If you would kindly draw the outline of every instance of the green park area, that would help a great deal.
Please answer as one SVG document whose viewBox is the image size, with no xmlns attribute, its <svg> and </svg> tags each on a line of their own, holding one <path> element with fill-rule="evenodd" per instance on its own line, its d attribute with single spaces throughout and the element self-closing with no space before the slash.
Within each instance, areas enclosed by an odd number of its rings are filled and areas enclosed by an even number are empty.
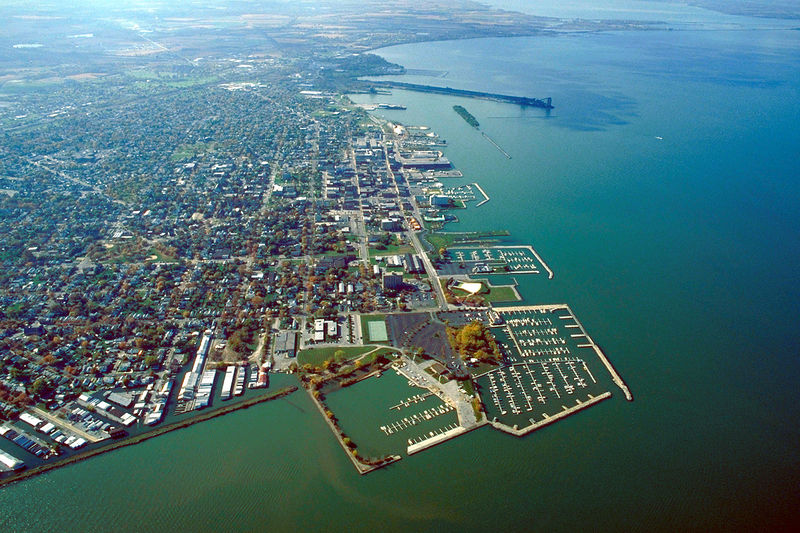
<svg viewBox="0 0 800 533">
<path fill-rule="evenodd" d="M 511 234 L 506 230 L 497 230 L 495 231 L 457 232 L 436 232 L 425 234 L 425 239 L 432 245 L 435 256 L 441 250 L 446 250 L 449 246 L 493 242 Z"/>
<path fill-rule="evenodd" d="M 305 349 L 300 351 L 297 356 L 297 360 L 299 365 L 309 364 L 313 366 L 320 366 L 326 361 L 334 361 L 338 363 L 345 361 L 356 359 L 361 359 L 364 364 L 371 363 L 379 356 L 394 353 L 394 350 L 380 346 L 374 345 L 367 345 L 363 346 L 341 346 L 319 347 Z"/>
<path fill-rule="evenodd" d="M 171 156 L 171 161 L 179 161 L 191 159 L 199 154 L 213 151 L 217 143 L 211 142 L 198 142 L 200 143 L 188 144 L 183 144 L 177 147 Z"/>
</svg>

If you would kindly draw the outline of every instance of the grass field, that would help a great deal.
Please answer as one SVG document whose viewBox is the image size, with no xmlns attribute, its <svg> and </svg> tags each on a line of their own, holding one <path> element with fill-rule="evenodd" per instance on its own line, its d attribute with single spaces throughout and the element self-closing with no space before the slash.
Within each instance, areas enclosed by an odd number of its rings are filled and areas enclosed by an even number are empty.
<svg viewBox="0 0 800 533">
<path fill-rule="evenodd" d="M 215 146 L 213 142 L 206 143 L 200 142 L 202 143 L 188 144 L 184 144 L 177 147 L 171 156 L 171 161 L 179 161 L 192 158 L 198 154 L 214 150 Z"/>
<path fill-rule="evenodd" d="M 495 231 L 472 232 L 434 233 L 428 233 L 425 237 L 431 244 L 434 248 L 435 253 L 442 248 L 447 248 L 456 244 L 480 241 L 490 239 L 509 236 L 509 232 L 505 230 L 499 230 Z"/>
<path fill-rule="evenodd" d="M 314 348 L 305 349 L 298 353 L 297 358 L 299 365 L 310 364 L 313 366 L 321 366 L 327 360 L 334 360 L 337 362 L 341 362 L 355 359 L 367 353 L 362 360 L 364 364 L 372 363 L 377 357 L 384 355 L 396 354 L 395 350 L 377 345 L 366 345 L 364 346 L 338 346 Z M 336 357 L 336 352 L 344 352 L 338 357 Z"/>
<path fill-rule="evenodd" d="M 486 293 L 481 292 L 481 295 L 489 302 L 509 302 L 518 301 L 519 299 L 512 286 L 499 286 L 495 287 L 489 287 Z"/>
<path fill-rule="evenodd" d="M 309 348 L 301 351 L 297 354 L 297 360 L 299 365 L 310 364 L 313 366 L 320 366 L 325 360 L 335 360 L 339 362 L 346 360 L 352 359 L 367 352 L 374 350 L 376 346 L 332 346 L 330 347 Z M 342 351 L 344 354 L 337 358 L 336 353 Z"/>
<path fill-rule="evenodd" d="M 369 252 L 370 257 L 378 256 L 399 255 L 409 253 L 414 253 L 414 249 L 412 246 L 404 245 L 388 245 L 384 250 L 380 250 L 376 248 L 370 247 Z"/>
</svg>

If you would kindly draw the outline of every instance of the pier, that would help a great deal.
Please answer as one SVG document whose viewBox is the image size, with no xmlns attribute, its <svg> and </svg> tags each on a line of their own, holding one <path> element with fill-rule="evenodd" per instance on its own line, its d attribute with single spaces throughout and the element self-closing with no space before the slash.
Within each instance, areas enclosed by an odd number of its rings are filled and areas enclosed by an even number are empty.
<svg viewBox="0 0 800 533">
<path fill-rule="evenodd" d="M 633 401 L 632 394 L 627 386 L 610 361 L 599 346 L 590 337 L 583 326 L 566 304 L 558 304 L 554 305 L 522 306 L 512 306 L 495 309 L 502 315 L 509 313 L 538 311 L 544 313 L 549 313 L 566 310 L 568 312 L 559 314 L 559 318 L 574 320 L 575 324 L 564 324 L 565 328 L 578 328 L 581 334 L 570 334 L 571 338 L 585 337 L 586 342 L 576 345 L 580 349 L 592 349 L 608 371 L 613 381 L 622 391 L 628 401 Z M 508 331 L 510 339 L 520 354 L 525 355 L 523 344 L 518 338 L 510 327 Z M 555 355 L 552 351 L 559 351 L 559 347 L 546 349 L 543 351 Z M 543 355 L 542 353 L 536 352 L 531 355 Z M 590 376 L 593 381 L 595 376 Z M 542 324 L 534 324 L 539 326 Z"/>
<path fill-rule="evenodd" d="M 466 433 L 471 430 L 460 426 L 454 428 L 435 435 L 427 439 L 415 443 L 408 446 L 407 452 L 409 456 L 451 439 Z M 475 426 L 470 429 L 474 429 L 479 426 Z"/>
<path fill-rule="evenodd" d="M 502 147 L 487 134 L 485 132 L 481 131 L 482 136 L 487 140 L 500 151 L 503 155 L 509 159 L 512 159 L 511 155 L 506 152 Z"/>
<path fill-rule="evenodd" d="M 373 87 L 382 87 L 395 88 L 420 92 L 484 99 L 515 104 L 522 106 L 542 108 L 545 109 L 553 109 L 552 100 L 550 97 L 543 99 L 483 92 L 426 85 L 387 80 L 372 80 L 368 82 Z"/>
<path fill-rule="evenodd" d="M 475 206 L 476 208 L 486 203 L 490 200 L 490 198 L 478 183 L 472 183 L 483 196 L 485 198 Z"/>
<path fill-rule="evenodd" d="M 606 392 L 582 402 L 576 399 L 576 405 L 570 407 L 562 406 L 564 410 L 555 415 L 549 416 L 545 415 L 545 418 L 539 421 L 530 420 L 531 424 L 521 429 L 514 427 L 510 427 L 494 420 L 488 422 L 492 427 L 519 437 L 526 435 L 531 432 L 564 418 L 593 405 L 612 396 L 611 392 Z"/>
</svg>

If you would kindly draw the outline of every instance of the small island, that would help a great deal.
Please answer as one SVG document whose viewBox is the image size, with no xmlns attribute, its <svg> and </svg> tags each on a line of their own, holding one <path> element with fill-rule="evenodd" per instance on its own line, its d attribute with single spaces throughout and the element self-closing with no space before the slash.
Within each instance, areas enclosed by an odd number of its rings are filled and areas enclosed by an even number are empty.
<svg viewBox="0 0 800 533">
<path fill-rule="evenodd" d="M 462 106 L 458 105 L 454 105 L 453 110 L 457 113 L 470 125 L 475 128 L 479 128 L 480 124 L 474 116 Z"/>
</svg>

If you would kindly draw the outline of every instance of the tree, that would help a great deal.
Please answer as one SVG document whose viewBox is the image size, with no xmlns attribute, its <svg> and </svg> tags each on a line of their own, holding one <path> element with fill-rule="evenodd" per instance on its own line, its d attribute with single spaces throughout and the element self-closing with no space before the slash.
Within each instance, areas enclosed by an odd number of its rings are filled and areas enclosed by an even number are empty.
<svg viewBox="0 0 800 533">
<path fill-rule="evenodd" d="M 483 360 L 499 359 L 500 353 L 497 343 L 493 336 L 487 327 L 477 320 L 460 328 L 447 328 L 448 337 L 454 349 L 464 357 L 474 357 Z"/>
<path fill-rule="evenodd" d="M 30 388 L 31 394 L 36 396 L 39 395 L 44 395 L 49 391 L 50 387 L 48 382 L 43 378 L 39 378 L 33 382 Z"/>
</svg>

